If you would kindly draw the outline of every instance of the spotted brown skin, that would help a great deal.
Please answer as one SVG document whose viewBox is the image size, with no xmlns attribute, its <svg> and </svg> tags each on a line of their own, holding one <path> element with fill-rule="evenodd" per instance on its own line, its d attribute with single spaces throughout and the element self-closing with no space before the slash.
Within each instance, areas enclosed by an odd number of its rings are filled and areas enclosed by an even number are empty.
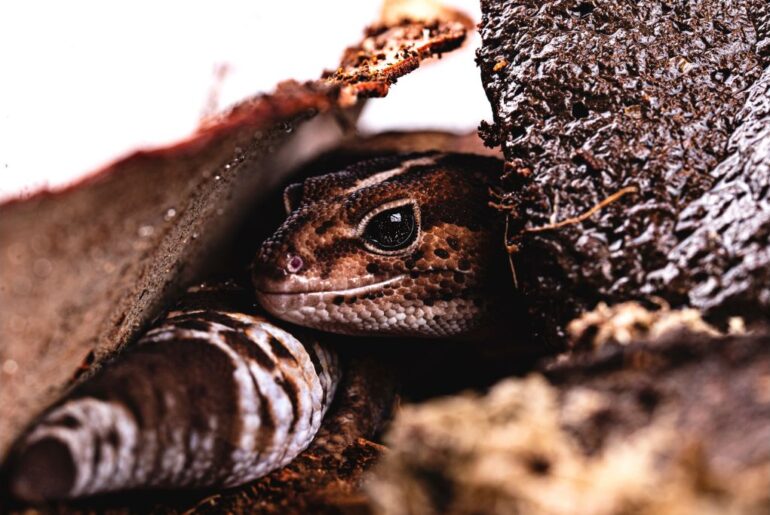
<svg viewBox="0 0 770 515">
<path fill-rule="evenodd" d="M 501 289 L 511 286 L 501 249 L 501 218 L 488 205 L 489 188 L 501 170 L 501 162 L 492 158 L 458 154 L 426 153 L 382 158 L 354 165 L 340 172 L 319 176 L 287 187 L 284 197 L 288 218 L 264 243 L 253 265 L 253 278 L 259 302 L 273 315 L 293 323 L 335 333 L 372 336 L 460 337 L 469 335 L 488 325 L 495 313 Z"/>
</svg>

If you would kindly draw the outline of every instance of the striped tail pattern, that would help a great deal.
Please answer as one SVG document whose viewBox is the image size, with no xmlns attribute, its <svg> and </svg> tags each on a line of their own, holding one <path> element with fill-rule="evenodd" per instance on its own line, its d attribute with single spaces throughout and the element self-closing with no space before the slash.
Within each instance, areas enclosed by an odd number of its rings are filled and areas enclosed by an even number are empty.
<svg viewBox="0 0 770 515">
<path fill-rule="evenodd" d="M 339 378 L 338 358 L 331 350 L 307 339 L 303 342 L 257 315 L 196 306 L 170 312 L 165 319 L 144 335 L 137 344 L 73 389 L 64 399 L 45 413 L 22 437 L 11 456 L 11 488 L 15 496 L 24 500 L 63 499 L 141 487 L 166 488 L 217 486 L 228 487 L 248 482 L 288 463 L 310 444 L 334 395 Z"/>
</svg>

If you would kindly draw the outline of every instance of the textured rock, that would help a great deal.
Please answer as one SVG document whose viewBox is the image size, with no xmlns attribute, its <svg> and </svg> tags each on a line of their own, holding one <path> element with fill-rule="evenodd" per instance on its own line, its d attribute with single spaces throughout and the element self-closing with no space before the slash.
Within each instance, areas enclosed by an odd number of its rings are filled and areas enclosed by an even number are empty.
<svg viewBox="0 0 770 515">
<path fill-rule="evenodd" d="M 548 335 L 548 342 L 563 342 L 563 323 L 602 300 L 614 302 L 657 292 L 675 304 L 689 302 L 704 308 L 733 312 L 739 304 L 753 303 L 755 313 L 766 304 L 766 272 L 760 271 L 766 258 L 748 247 L 767 247 L 768 235 L 761 217 L 768 194 L 762 168 L 769 157 L 759 144 L 765 138 L 757 129 L 769 126 L 761 98 L 766 88 L 759 79 L 767 59 L 767 3 L 763 1 L 655 1 L 509 0 L 483 2 L 482 47 L 478 55 L 484 85 L 494 111 L 494 125 L 481 127 L 489 144 L 501 144 L 509 167 L 500 202 L 501 209 L 511 214 L 509 240 L 520 252 L 513 254 L 523 292 L 529 299 L 536 332 Z M 694 202 L 707 203 L 716 195 L 733 208 L 724 213 L 710 206 L 711 216 L 743 236 L 727 235 L 722 242 L 726 257 L 716 257 L 704 246 L 702 232 L 672 255 L 698 217 Z M 534 233 L 533 229 L 576 217 L 629 185 L 638 191 L 621 197 L 585 221 Z M 739 201 L 722 189 L 729 180 L 737 188 L 757 180 L 750 196 Z M 713 288 L 713 278 L 730 270 L 736 278 L 728 288 Z M 746 202 L 754 202 L 746 219 L 738 212 Z M 673 287 L 661 287 L 676 273 L 682 279 Z M 747 123 L 753 127 L 750 134 L 739 134 Z M 738 151 L 739 146 L 751 143 L 753 150 Z M 705 275 L 695 270 L 711 267 Z M 703 223 L 705 231 L 716 229 Z M 719 170 L 732 167 L 732 174 Z"/>
<path fill-rule="evenodd" d="M 684 298 L 691 305 L 708 313 L 726 316 L 737 313 L 752 319 L 766 317 L 770 309 L 770 65 L 748 91 L 749 98 L 737 117 L 739 124 L 727 144 L 728 155 L 709 173 L 715 182 L 709 191 L 682 210 L 674 228 L 679 243 L 669 252 L 667 265 L 650 274 L 646 291 L 673 298 Z"/>
<path fill-rule="evenodd" d="M 598 355 L 584 355 L 547 369 L 544 376 L 505 380 L 484 396 L 466 395 L 405 408 L 397 417 L 385 441 L 391 447 L 369 489 L 377 512 L 392 514 L 546 513 L 550 514 L 691 513 L 764 513 L 770 506 L 770 431 L 766 422 L 770 413 L 770 339 L 766 336 L 709 339 L 702 335 L 681 333 L 675 338 L 649 344 L 637 343 L 626 347 L 608 346 Z"/>
</svg>

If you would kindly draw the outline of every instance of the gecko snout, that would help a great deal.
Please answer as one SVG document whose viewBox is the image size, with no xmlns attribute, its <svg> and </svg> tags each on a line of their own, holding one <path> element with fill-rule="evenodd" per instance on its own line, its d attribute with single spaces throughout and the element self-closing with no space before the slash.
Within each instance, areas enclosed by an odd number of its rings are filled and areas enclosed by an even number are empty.
<svg viewBox="0 0 770 515">
<path fill-rule="evenodd" d="M 291 290 L 301 287 L 295 282 L 302 281 L 302 275 L 307 269 L 307 260 L 298 253 L 284 250 L 272 249 L 273 251 L 263 249 L 254 260 L 252 268 L 252 279 L 257 290 L 268 292 L 275 291 Z"/>
</svg>

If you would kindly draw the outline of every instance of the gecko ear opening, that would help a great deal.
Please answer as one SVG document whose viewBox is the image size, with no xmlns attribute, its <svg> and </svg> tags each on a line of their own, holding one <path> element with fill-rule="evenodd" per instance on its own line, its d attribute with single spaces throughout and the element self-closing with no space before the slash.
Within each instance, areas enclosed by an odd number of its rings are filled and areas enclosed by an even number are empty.
<svg viewBox="0 0 770 515">
<path fill-rule="evenodd" d="M 287 215 L 289 214 L 297 208 L 301 202 L 303 195 L 303 187 L 302 183 L 293 183 L 285 188 L 283 194 L 283 202 L 285 211 Z"/>
</svg>

